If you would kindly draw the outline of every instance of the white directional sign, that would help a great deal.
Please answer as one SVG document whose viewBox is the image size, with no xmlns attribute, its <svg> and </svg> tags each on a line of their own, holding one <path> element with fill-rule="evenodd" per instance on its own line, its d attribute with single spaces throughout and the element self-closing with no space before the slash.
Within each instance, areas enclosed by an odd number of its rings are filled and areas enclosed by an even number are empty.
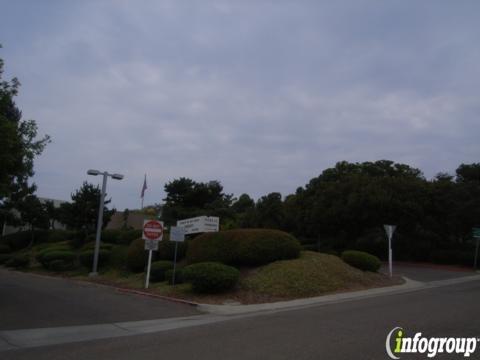
<svg viewBox="0 0 480 360">
<path fill-rule="evenodd" d="M 170 226 L 170 241 L 180 242 L 184 242 L 185 238 L 185 229 L 182 227 L 176 227 L 172 226 L 171 228 Z"/>
<path fill-rule="evenodd" d="M 177 227 L 183 227 L 185 230 L 185 234 L 190 234 L 208 232 L 219 232 L 219 217 L 200 216 L 200 217 L 185 219 L 177 221 Z"/>
<path fill-rule="evenodd" d="M 389 274 L 391 278 L 393 274 L 393 268 L 392 270 L 393 264 L 393 254 L 391 242 L 393 235 L 395 231 L 396 227 L 395 225 L 384 225 L 384 228 L 387 235 L 388 241 L 388 248 L 389 268 Z"/>
</svg>

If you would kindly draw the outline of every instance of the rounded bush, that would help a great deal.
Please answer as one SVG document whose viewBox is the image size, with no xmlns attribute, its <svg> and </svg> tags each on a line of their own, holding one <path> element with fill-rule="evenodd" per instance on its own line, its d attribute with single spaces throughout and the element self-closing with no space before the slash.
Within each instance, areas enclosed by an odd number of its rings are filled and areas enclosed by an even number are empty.
<svg viewBox="0 0 480 360">
<path fill-rule="evenodd" d="M 48 269 L 52 271 L 59 272 L 67 271 L 75 269 L 74 268 L 74 264 L 71 262 L 66 262 L 62 260 L 52 260 L 48 265 Z"/>
<path fill-rule="evenodd" d="M 122 233 L 121 230 L 110 229 L 108 230 L 103 230 L 101 236 L 102 243 L 103 242 L 113 244 L 119 244 L 120 242 L 120 238 Z"/>
<path fill-rule="evenodd" d="M 144 241 L 142 238 L 138 238 L 131 243 L 128 249 L 127 256 L 127 268 L 133 272 L 143 272 L 146 264 L 147 257 L 146 252 L 144 248 Z"/>
<path fill-rule="evenodd" d="M 37 253 L 35 257 L 37 261 L 44 265 L 44 261 L 43 259 L 44 257 L 47 253 L 60 251 L 61 252 L 66 251 L 71 252 L 69 246 L 65 244 L 56 244 L 58 245 L 49 246 L 41 250 Z"/>
<path fill-rule="evenodd" d="M 0 254 L 6 254 L 11 252 L 11 250 L 9 246 L 5 244 L 0 244 Z"/>
<path fill-rule="evenodd" d="M 51 262 L 56 260 L 60 260 L 66 263 L 74 263 L 76 259 L 76 255 L 72 251 L 64 250 L 54 250 L 43 253 L 43 255 L 39 257 L 37 255 L 37 259 L 42 265 L 48 269 Z"/>
<path fill-rule="evenodd" d="M 296 258 L 300 255 L 301 246 L 298 240 L 289 234 L 279 230 L 261 229 L 237 229 L 212 233 L 205 233 L 195 238 L 189 243 L 187 253 L 187 262 L 192 263 L 211 261 L 232 265 L 245 265 L 250 266 L 261 265 L 276 261 Z"/>
<path fill-rule="evenodd" d="M 173 261 L 175 252 L 175 242 L 167 240 L 169 239 L 168 235 L 164 235 L 163 240 L 159 242 L 159 245 L 157 253 L 157 258 L 161 260 L 168 260 Z M 179 242 L 177 249 L 177 261 L 178 261 L 184 258 L 186 253 L 186 242 Z"/>
<path fill-rule="evenodd" d="M 365 252 L 350 250 L 343 252 L 341 256 L 342 260 L 348 264 L 361 270 L 366 271 L 377 272 L 381 265 L 381 261 L 375 256 Z"/>
<path fill-rule="evenodd" d="M 8 260 L 7 260 L 5 264 L 7 267 L 18 268 L 23 268 L 28 267 L 28 266 L 30 262 L 30 257 L 26 254 L 19 254 L 12 257 Z"/>
<path fill-rule="evenodd" d="M 153 282 L 160 282 L 166 280 L 165 273 L 168 270 L 173 269 L 173 262 L 169 261 L 162 260 L 158 261 L 152 262 L 150 272 L 150 280 Z"/>
<path fill-rule="evenodd" d="M 90 249 L 92 250 L 85 250 L 81 252 L 79 256 L 79 260 L 81 264 L 87 267 L 91 267 L 93 263 L 94 257 L 94 249 Z M 100 249 L 99 253 L 98 264 L 99 267 L 106 264 L 110 256 L 110 251 L 108 250 Z"/>
<path fill-rule="evenodd" d="M 238 281 L 240 273 L 236 268 L 219 263 L 213 262 L 205 262 L 203 263 L 199 263 L 188 266 L 182 269 L 183 280 L 192 284 L 192 288 L 194 292 L 203 293 L 214 293 L 223 292 L 234 288 Z"/>
<path fill-rule="evenodd" d="M 10 261 L 11 256 L 10 254 L 0 254 L 0 265 L 5 264 L 9 259 Z"/>
<path fill-rule="evenodd" d="M 137 239 L 142 237 L 142 230 L 128 230 L 126 231 L 121 231 L 121 233 L 119 236 L 119 243 L 121 244 L 130 245 L 131 243 Z"/>
<path fill-rule="evenodd" d="M 48 242 L 52 243 L 63 242 L 61 241 L 71 240 L 74 234 L 70 231 L 62 230 L 50 230 L 48 233 Z"/>
<path fill-rule="evenodd" d="M 31 235 L 30 231 L 22 231 L 20 232 L 12 233 L 4 236 L 3 241 L 7 243 L 12 250 L 18 250 L 22 249 L 26 247 L 30 244 L 31 240 Z"/>
<path fill-rule="evenodd" d="M 175 284 L 182 284 L 184 281 L 183 273 L 183 269 L 176 268 L 175 273 Z M 173 283 L 173 269 L 172 269 L 165 271 L 165 279 L 171 286 Z"/>
</svg>

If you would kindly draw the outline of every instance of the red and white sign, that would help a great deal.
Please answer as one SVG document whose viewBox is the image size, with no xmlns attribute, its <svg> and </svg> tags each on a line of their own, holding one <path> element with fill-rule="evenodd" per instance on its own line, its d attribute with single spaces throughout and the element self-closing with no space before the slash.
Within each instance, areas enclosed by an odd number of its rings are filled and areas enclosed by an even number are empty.
<svg viewBox="0 0 480 360">
<path fill-rule="evenodd" d="M 156 220 L 144 220 L 143 230 L 143 234 L 142 239 L 147 240 L 161 241 L 163 237 L 163 222 Z"/>
</svg>

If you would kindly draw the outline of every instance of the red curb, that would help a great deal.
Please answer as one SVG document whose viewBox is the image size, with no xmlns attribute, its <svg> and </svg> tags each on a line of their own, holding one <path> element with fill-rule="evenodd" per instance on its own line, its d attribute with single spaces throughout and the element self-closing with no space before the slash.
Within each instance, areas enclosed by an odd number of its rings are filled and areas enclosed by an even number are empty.
<svg viewBox="0 0 480 360">
<path fill-rule="evenodd" d="M 116 291 L 123 293 L 128 293 L 135 294 L 137 295 L 150 297 L 157 298 L 168 301 L 173 302 L 184 304 L 192 306 L 199 306 L 200 304 L 193 302 L 191 302 L 187 300 L 169 297 L 142 291 L 126 288 L 122 288 L 114 287 Z"/>
</svg>

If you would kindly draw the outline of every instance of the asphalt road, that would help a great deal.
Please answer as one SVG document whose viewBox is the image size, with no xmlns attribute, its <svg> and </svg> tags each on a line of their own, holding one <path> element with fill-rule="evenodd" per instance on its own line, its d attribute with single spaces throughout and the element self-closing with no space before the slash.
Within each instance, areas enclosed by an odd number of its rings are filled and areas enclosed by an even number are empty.
<svg viewBox="0 0 480 360">
<path fill-rule="evenodd" d="M 175 329 L 150 334 L 41 347 L 0 352 L 0 359 L 50 359 L 116 359 L 242 359 L 388 359 L 385 349 L 385 340 L 389 331 L 398 326 L 403 327 L 408 336 L 420 331 L 426 336 L 480 337 L 480 322 L 478 315 L 480 300 L 480 280 L 460 284 L 428 289 L 397 295 L 382 296 L 333 304 L 286 311 L 241 316 L 208 324 Z M 438 359 L 459 359 L 464 357 L 456 355 L 435 357 Z M 426 359 L 426 356 L 405 356 L 401 359 Z M 480 349 L 470 359 L 480 359 Z"/>
<path fill-rule="evenodd" d="M 199 314 L 193 307 L 152 298 L 129 294 L 120 294 L 112 288 L 58 278 L 47 277 L 24 273 L 15 272 L 0 269 L 0 330 L 6 330 L 92 324 L 175 317 Z"/>
</svg>

